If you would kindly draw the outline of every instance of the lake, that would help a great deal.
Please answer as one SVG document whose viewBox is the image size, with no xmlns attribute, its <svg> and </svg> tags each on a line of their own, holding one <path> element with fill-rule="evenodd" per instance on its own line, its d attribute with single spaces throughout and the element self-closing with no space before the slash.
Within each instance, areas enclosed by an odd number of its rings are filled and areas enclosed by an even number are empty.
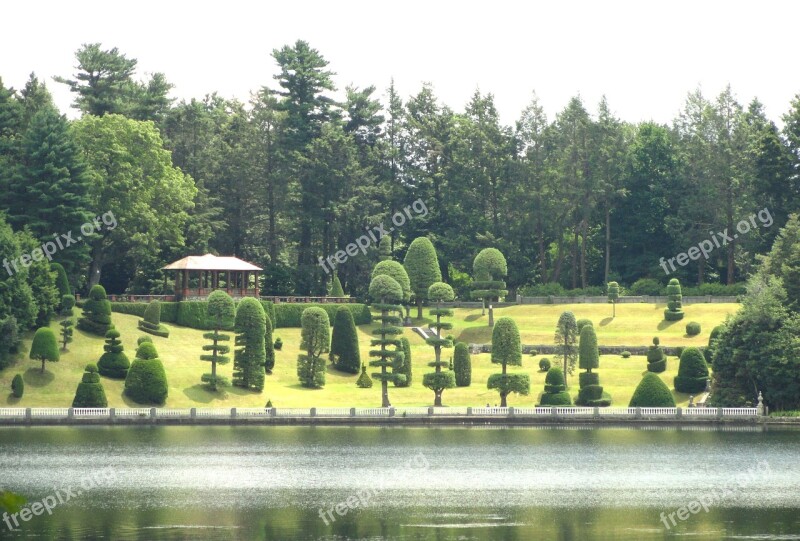
<svg viewBox="0 0 800 541">
<path fill-rule="evenodd" d="M 12 532 L 0 521 L 0 539 L 150 541 L 172 540 L 481 541 L 560 540 L 564 541 L 684 539 L 699 540 L 740 539 L 800 539 L 800 431 L 740 427 L 725 431 L 711 427 L 526 427 L 522 428 L 276 427 L 60 427 L 0 428 L 0 487 L 23 494 L 36 505 Z"/>
</svg>

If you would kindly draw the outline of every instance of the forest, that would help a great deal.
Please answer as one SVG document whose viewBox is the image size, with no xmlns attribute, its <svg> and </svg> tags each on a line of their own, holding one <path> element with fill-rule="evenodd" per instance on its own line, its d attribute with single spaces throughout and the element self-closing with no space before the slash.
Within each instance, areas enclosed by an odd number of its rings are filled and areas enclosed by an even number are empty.
<svg viewBox="0 0 800 541">
<path fill-rule="evenodd" d="M 513 126 L 502 124 L 492 94 L 476 90 L 462 110 L 454 110 L 437 99 L 434 82 L 410 96 L 399 96 L 393 81 L 373 81 L 370 87 L 347 86 L 338 101 L 335 64 L 304 40 L 272 51 L 278 72 L 244 102 L 223 98 L 210 88 L 204 98 L 174 101 L 168 74 L 140 75 L 135 57 L 95 42 L 77 50 L 74 71 L 46 83 L 33 74 L 21 90 L 0 85 L 0 206 L 11 229 L 36 240 L 63 235 L 112 212 L 118 226 L 98 229 L 53 257 L 66 268 L 72 286 L 81 292 L 100 282 L 111 293 L 170 293 L 159 267 L 190 254 L 234 255 L 264 268 L 264 295 L 324 294 L 332 280 L 317 261 L 345 247 L 418 200 L 427 209 L 393 230 L 388 241 L 393 258 L 401 260 L 414 237 L 429 236 L 438 251 L 442 275 L 460 298 L 469 287 L 474 256 L 485 247 L 499 248 L 508 259 L 508 287 L 511 293 L 603 289 L 610 280 L 636 291 L 635 283 L 662 286 L 675 276 L 687 287 L 708 284 L 735 285 L 745 280 L 800 202 L 800 94 L 777 122 L 767 117 L 758 99 L 742 105 L 730 87 L 713 97 L 691 90 L 671 125 L 617 118 L 610 103 L 585 104 L 579 96 L 568 97 L 556 118 L 547 118 L 535 92 Z M 719 243 L 712 252 L 667 272 L 661 262 L 736 229 L 737 223 L 766 210 L 775 225 L 756 222 L 747 234 Z M 358 254 L 336 269 L 347 294 L 364 298 L 379 250 L 373 247 L 371 256 Z M 55 107 L 47 86 L 69 86 L 80 117 L 72 121 Z"/>
</svg>

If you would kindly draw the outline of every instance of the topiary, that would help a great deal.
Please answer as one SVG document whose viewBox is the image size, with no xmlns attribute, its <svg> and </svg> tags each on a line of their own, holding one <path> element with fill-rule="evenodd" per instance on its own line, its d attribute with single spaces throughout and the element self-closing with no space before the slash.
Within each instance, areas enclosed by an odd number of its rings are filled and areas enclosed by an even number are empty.
<svg viewBox="0 0 800 541">
<path fill-rule="evenodd" d="M 607 284 L 607 296 L 610 303 L 612 303 L 612 317 L 615 317 L 616 304 L 620 296 L 620 287 L 618 283 L 614 281 L 612 281 Z"/>
<path fill-rule="evenodd" d="M 587 371 L 579 374 L 579 383 L 580 387 L 578 397 L 576 401 L 577 405 L 593 407 L 604 407 L 610 405 L 611 401 L 609 396 L 603 391 L 603 387 L 599 383 L 599 375 L 591 370 L 599 367 L 599 353 L 597 345 L 597 338 L 593 326 L 589 325 L 585 325 L 582 329 L 580 334 L 579 349 L 579 366 Z"/>
<path fill-rule="evenodd" d="M 138 346 L 145 342 L 149 342 L 152 343 L 152 338 L 149 336 L 140 336 L 137 340 L 137 346 Z"/>
<path fill-rule="evenodd" d="M 297 374 L 302 386 L 308 388 L 322 388 L 325 384 L 325 363 L 322 354 L 330 351 L 330 322 L 326 311 L 318 307 L 312 307 L 305 309 L 301 317 L 301 349 L 306 353 L 302 353 L 298 356 L 297 367 Z"/>
<path fill-rule="evenodd" d="M 282 350 L 283 342 L 281 338 L 279 337 L 278 336 L 275 340 L 274 345 L 274 349 L 278 351 Z"/>
<path fill-rule="evenodd" d="M 45 370 L 45 362 L 58 362 L 60 358 L 59 350 L 55 335 L 50 327 L 42 327 L 37 330 L 32 341 L 29 357 L 30 359 L 41 362 L 41 373 L 43 374 Z"/>
<path fill-rule="evenodd" d="M 64 295 L 61 297 L 60 312 L 62 316 L 68 317 L 73 315 L 74 311 L 73 309 L 76 303 L 76 299 L 73 295 L 69 294 L 70 295 Z"/>
<path fill-rule="evenodd" d="M 538 365 L 541 372 L 546 372 L 550 370 L 551 366 L 551 361 L 547 358 L 543 358 L 539 361 Z M 563 371 L 562 373 L 562 378 L 563 376 Z"/>
<path fill-rule="evenodd" d="M 83 308 L 83 317 L 78 320 L 77 328 L 86 332 L 100 336 L 105 336 L 106 332 L 113 328 L 111 320 L 111 304 L 107 299 L 106 290 L 100 285 L 96 285 L 91 288 L 88 298 L 84 301 Z"/>
<path fill-rule="evenodd" d="M 74 333 L 73 324 L 74 324 L 72 319 L 68 317 L 59 322 L 61 338 L 61 347 L 62 351 L 67 351 L 67 345 L 73 341 L 73 331 Z"/>
<path fill-rule="evenodd" d="M 358 374 L 362 364 L 360 356 L 360 350 L 357 332 L 352 313 L 347 307 L 341 305 L 336 312 L 332 334 L 329 357 L 337 369 L 343 372 L 354 374 Z"/>
<path fill-rule="evenodd" d="M 131 364 L 124 352 L 124 347 L 119 339 L 120 333 L 115 329 L 111 329 L 105 334 L 106 342 L 104 349 L 105 353 L 100 358 L 97 364 L 100 374 L 110 378 L 121 379 L 125 379 L 130 368 Z"/>
<path fill-rule="evenodd" d="M 474 281 L 472 285 L 473 290 L 471 294 L 472 298 L 481 300 L 485 309 L 487 301 L 489 305 L 489 316 L 488 323 L 490 327 L 494 325 L 493 312 L 493 303 L 507 295 L 506 282 L 502 280 L 508 273 L 507 262 L 502 252 L 495 248 L 485 248 L 478 253 L 473 262 L 473 271 Z"/>
<path fill-rule="evenodd" d="M 583 318 L 585 319 L 577 319 L 576 323 L 579 334 L 583 328 L 584 327 L 588 325 L 589 326 L 593 326 L 593 322 L 591 320 L 587 319 Z"/>
<path fill-rule="evenodd" d="M 432 242 L 426 237 L 418 237 L 413 240 L 409 246 L 404 259 L 403 266 L 410 281 L 411 290 L 415 296 L 418 311 L 417 318 L 422 319 L 422 304 L 427 298 L 428 290 L 433 283 L 441 282 L 442 277 L 437 254 Z"/>
<path fill-rule="evenodd" d="M 701 351 L 695 347 L 688 347 L 681 353 L 678 374 L 674 380 L 675 390 L 679 392 L 694 394 L 704 391 L 707 386 L 707 382 L 709 373 L 707 364 Z"/>
<path fill-rule="evenodd" d="M 160 324 L 161 314 L 161 305 L 158 300 L 154 300 L 149 303 L 144 312 L 143 319 L 138 322 L 138 327 L 141 331 L 161 337 L 168 338 L 169 336 L 169 331 L 165 326 Z"/>
<path fill-rule="evenodd" d="M 335 297 L 346 297 L 344 292 L 340 281 L 338 275 L 334 274 L 330 296 Z"/>
<path fill-rule="evenodd" d="M 675 407 L 676 405 L 672 394 L 666 384 L 655 373 L 649 372 L 644 375 L 636 388 L 628 407 Z"/>
<path fill-rule="evenodd" d="M 682 307 L 682 298 L 681 287 L 678 279 L 672 278 L 667 287 L 667 293 L 669 300 L 667 307 L 664 313 L 665 320 L 670 321 L 678 321 L 684 318 L 684 314 Z"/>
<path fill-rule="evenodd" d="M 468 345 L 463 342 L 457 342 L 454 351 L 453 369 L 455 374 L 456 386 L 461 387 L 466 387 L 471 385 L 471 358 Z"/>
<path fill-rule="evenodd" d="M 393 383 L 397 387 L 408 387 L 412 384 L 413 378 L 413 372 L 411 348 L 410 342 L 407 337 L 402 337 L 400 340 L 401 349 L 403 353 L 403 365 L 397 372 L 405 376 L 405 380 L 401 382 L 399 378 Z"/>
<path fill-rule="evenodd" d="M 562 369 L 559 367 L 553 367 L 549 369 L 545 379 L 544 393 L 540 396 L 540 405 L 545 406 L 555 406 L 572 405 L 571 395 L 566 391 L 566 387 Z"/>
<path fill-rule="evenodd" d="M 369 292 L 370 297 L 376 300 L 372 305 L 372 309 L 380 311 L 381 326 L 371 331 L 376 337 L 369 342 L 373 348 L 379 345 L 380 349 L 371 349 L 368 354 L 375 359 L 369 361 L 369 366 L 379 368 L 381 372 L 373 372 L 372 376 L 381 381 L 381 407 L 391 407 L 388 392 L 388 383 L 405 380 L 405 376 L 399 372 L 403 365 L 404 356 L 400 342 L 396 337 L 402 333 L 402 329 L 397 326 L 401 322 L 401 318 L 391 314 L 401 312 L 402 308 L 397 303 L 403 299 L 403 290 L 399 283 L 388 275 L 380 275 L 375 277 L 370 281 Z"/>
<path fill-rule="evenodd" d="M 716 342 L 719 338 L 725 327 L 724 325 L 718 325 L 713 328 L 709 336 L 708 346 L 704 351 L 704 355 L 707 362 L 710 366 L 712 365 L 714 352 L 716 348 Z"/>
<path fill-rule="evenodd" d="M 361 374 L 358 379 L 356 383 L 359 388 L 371 388 L 373 385 L 373 381 L 367 373 L 367 366 L 362 366 Z"/>
<path fill-rule="evenodd" d="M 492 374 L 487 381 L 487 388 L 498 390 L 501 400 L 500 407 L 507 407 L 507 394 L 514 393 L 528 395 L 530 391 L 530 377 L 526 374 L 507 374 L 507 365 L 522 366 L 522 360 L 519 330 L 514 320 L 509 317 L 500 317 L 494 327 L 492 335 L 491 363 L 502 365 L 502 374 Z"/>
<path fill-rule="evenodd" d="M 701 334 L 701 327 L 700 323 L 696 322 L 689 322 L 686 326 L 686 334 L 689 336 L 695 336 Z"/>
<path fill-rule="evenodd" d="M 78 386 L 72 405 L 73 408 L 106 408 L 108 403 L 104 389 L 101 383 L 97 365 L 90 364 L 86 366 L 81 382 Z"/>
<path fill-rule="evenodd" d="M 265 312 L 267 316 L 265 319 L 265 333 L 264 337 L 265 347 L 265 364 L 264 366 L 266 374 L 272 374 L 275 364 L 275 349 L 273 339 L 273 324 L 268 313 Z"/>
<path fill-rule="evenodd" d="M 168 396 L 168 387 L 166 375 L 163 365 L 158 356 L 155 346 L 150 342 L 143 342 L 137 349 L 136 357 L 129 370 L 125 382 L 124 393 L 134 401 L 141 404 L 163 404 Z"/>
<path fill-rule="evenodd" d="M 622 351 L 621 353 L 621 357 L 626 359 L 631 357 L 631 353 L 628 351 Z"/>
<path fill-rule="evenodd" d="M 235 339 L 235 346 L 232 384 L 235 386 L 258 391 L 263 391 L 265 375 L 266 350 L 264 340 L 266 314 L 262 304 L 255 298 L 248 297 L 241 300 L 236 311 L 234 330 L 236 334 Z"/>
<path fill-rule="evenodd" d="M 452 371 L 451 361 L 447 362 L 442 361 L 441 354 L 443 348 L 452 348 L 453 344 L 450 338 L 441 338 L 442 330 L 451 330 L 452 324 L 448 322 L 443 322 L 441 318 L 452 316 L 453 313 L 451 309 L 441 307 L 442 302 L 452 301 L 454 297 L 454 292 L 451 286 L 442 282 L 436 282 L 430 286 L 427 296 L 430 302 L 435 303 L 435 308 L 430 310 L 430 314 L 436 317 L 436 321 L 429 324 L 429 328 L 435 332 L 434 336 L 426 338 L 426 343 L 434 348 L 435 360 L 427 364 L 436 370 L 424 375 L 422 384 L 426 387 L 434 391 L 434 406 L 442 406 L 442 394 L 445 389 L 456 387 L 455 375 Z"/>
<path fill-rule="evenodd" d="M 59 297 L 63 299 L 64 296 L 72 296 L 72 292 L 65 269 L 60 263 L 54 262 L 50 262 L 50 270 L 56 272 L 56 278 L 55 285 L 58 291 Z M 59 307 L 63 312 L 64 308 L 63 304 Z"/>
<path fill-rule="evenodd" d="M 647 371 L 654 373 L 660 373 L 665 371 L 667 358 L 663 350 L 659 345 L 660 342 L 658 337 L 653 337 L 653 345 L 649 347 L 647 354 L 647 362 L 648 360 Z"/>
<path fill-rule="evenodd" d="M 12 393 L 15 398 L 22 398 L 24 393 L 24 380 L 20 374 L 16 374 L 13 379 L 11 385 Z"/>
</svg>

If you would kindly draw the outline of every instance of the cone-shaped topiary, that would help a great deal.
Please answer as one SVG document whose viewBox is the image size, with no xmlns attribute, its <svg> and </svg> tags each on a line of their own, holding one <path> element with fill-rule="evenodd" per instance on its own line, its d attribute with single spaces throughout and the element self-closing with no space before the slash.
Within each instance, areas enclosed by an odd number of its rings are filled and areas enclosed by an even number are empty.
<svg viewBox="0 0 800 541">
<path fill-rule="evenodd" d="M 160 324 L 161 310 L 161 306 L 159 300 L 153 300 L 148 305 L 144 313 L 143 319 L 138 322 L 138 327 L 141 331 L 161 337 L 168 338 L 169 336 L 169 331 L 165 326 Z"/>
<path fill-rule="evenodd" d="M 681 287 L 678 279 L 672 278 L 667 287 L 668 305 L 664 313 L 664 317 L 666 321 L 678 321 L 684 318 L 684 313 L 682 309 L 682 296 Z"/>
<path fill-rule="evenodd" d="M 266 375 L 272 374 L 275 364 L 275 350 L 273 338 L 273 324 L 268 314 L 266 314 L 265 325 L 265 332 L 264 336 L 265 344 L 265 364 L 264 366 Z"/>
<path fill-rule="evenodd" d="M 701 392 L 706 389 L 709 373 L 707 364 L 701 351 L 695 347 L 688 347 L 681 353 L 678 374 L 674 380 L 675 391 L 693 394 Z"/>
<path fill-rule="evenodd" d="M 549 369 L 545 379 L 545 389 L 540 399 L 540 405 L 545 406 L 567 406 L 572 405 L 572 400 L 570 394 L 566 391 L 566 387 L 562 369 L 557 366 Z"/>
<path fill-rule="evenodd" d="M 392 240 L 389 235 L 385 235 L 381 237 L 378 245 L 379 251 L 379 261 L 392 260 L 392 251 L 391 244 Z"/>
<path fill-rule="evenodd" d="M 100 374 L 106 377 L 120 379 L 126 379 L 131 364 L 124 352 L 124 347 L 119 339 L 120 333 L 115 329 L 111 329 L 105 334 L 106 342 L 104 349 L 105 353 L 100 358 L 97 364 Z"/>
<path fill-rule="evenodd" d="M 22 398 L 24 393 L 24 380 L 20 374 L 16 374 L 12 380 L 12 393 L 15 398 Z"/>
<path fill-rule="evenodd" d="M 60 263 L 54 262 L 50 262 L 50 270 L 56 272 L 56 280 L 55 284 L 59 294 L 59 298 L 62 298 L 67 295 L 72 295 L 71 289 L 65 269 Z M 63 310 L 63 305 L 59 308 Z"/>
<path fill-rule="evenodd" d="M 672 394 L 666 384 L 662 381 L 660 377 L 654 373 L 648 372 L 644 376 L 636 388 L 628 407 L 675 407 L 676 405 Z"/>
<path fill-rule="evenodd" d="M 473 261 L 473 273 L 474 281 L 472 285 L 473 290 L 471 294 L 472 298 L 482 300 L 485 309 L 487 301 L 489 305 L 489 313 L 488 324 L 491 328 L 494 324 L 493 309 L 493 303 L 507 295 L 506 284 L 502 279 L 506 276 L 508 272 L 506 259 L 502 253 L 495 248 L 487 248 L 480 251 Z"/>
<path fill-rule="evenodd" d="M 340 306 L 337 310 L 335 315 L 330 350 L 330 359 L 338 370 L 352 374 L 358 374 L 361 366 L 360 350 L 357 332 L 352 313 L 346 306 Z"/>
<path fill-rule="evenodd" d="M 96 285 L 91 288 L 88 298 L 84 301 L 83 310 L 83 316 L 78 321 L 77 328 L 86 332 L 100 336 L 105 336 L 106 332 L 114 327 L 111 322 L 111 304 L 107 299 L 106 290 L 100 285 Z"/>
<path fill-rule="evenodd" d="M 708 346 L 704 351 L 704 356 L 709 366 L 713 366 L 713 357 L 716 347 L 716 343 L 719 338 L 725 327 L 724 325 L 718 325 L 713 328 L 709 336 Z"/>
<path fill-rule="evenodd" d="M 603 388 L 599 383 L 599 375 L 591 371 L 599 366 L 599 354 L 596 334 L 592 325 L 586 325 L 581 329 L 579 345 L 579 366 L 587 371 L 579 374 L 579 392 L 576 405 L 595 407 L 605 407 L 611 404 L 610 396 L 603 392 Z"/>
<path fill-rule="evenodd" d="M 491 362 L 502 366 L 502 373 L 490 375 L 487 381 L 487 388 L 498 390 L 501 400 L 501 407 L 507 407 L 507 396 L 511 393 L 517 393 L 523 395 L 528 395 L 530 391 L 530 377 L 526 374 L 507 374 L 507 365 L 521 366 L 522 362 L 521 348 L 519 330 L 514 320 L 508 317 L 500 317 L 493 328 L 492 341 Z"/>
<path fill-rule="evenodd" d="M 51 329 L 47 327 L 42 327 L 37 330 L 34 336 L 29 355 L 30 359 L 41 362 L 41 373 L 45 373 L 45 362 L 58 362 L 60 358 L 59 350 L 55 335 Z"/>
<path fill-rule="evenodd" d="M 453 360 L 456 383 L 457 387 L 466 387 L 471 385 L 471 359 L 468 345 L 462 341 L 455 344 L 454 355 L 454 360 Z"/>
<path fill-rule="evenodd" d="M 232 382 L 234 386 L 261 391 L 264 387 L 265 374 L 266 350 L 264 339 L 266 314 L 260 301 L 254 298 L 249 297 L 241 300 L 238 306 L 235 319 L 235 346 L 233 376 Z"/>
<path fill-rule="evenodd" d="M 330 322 L 326 311 L 318 307 L 305 308 L 301 316 L 301 348 L 306 353 L 298 355 L 297 368 L 297 375 L 303 387 L 317 389 L 325 386 L 325 362 L 321 355 L 330 351 Z"/>
<path fill-rule="evenodd" d="M 358 379 L 356 383 L 359 388 L 370 388 L 373 386 L 373 382 L 368 373 L 367 374 L 367 369 L 366 365 L 362 367 L 361 374 Z"/>
<path fill-rule="evenodd" d="M 344 292 L 340 281 L 338 275 L 334 274 L 330 296 L 335 297 L 346 297 Z"/>
<path fill-rule="evenodd" d="M 403 364 L 397 371 L 397 373 L 402 375 L 406 378 L 403 381 L 395 380 L 394 385 L 397 387 L 407 387 L 411 386 L 413 378 L 411 344 L 407 337 L 401 337 L 400 342 L 400 348 L 403 353 Z"/>
<path fill-rule="evenodd" d="M 450 348 L 454 346 L 450 339 L 442 337 L 441 331 L 452 329 L 452 323 L 442 322 L 441 317 L 453 316 L 452 310 L 440 307 L 442 302 L 452 301 L 454 297 L 454 292 L 448 284 L 441 282 L 436 282 L 430 286 L 427 296 L 430 302 L 436 303 L 436 308 L 430 310 L 430 314 L 436 317 L 436 321 L 430 324 L 429 328 L 435 331 L 435 335 L 426 339 L 426 343 L 434 348 L 435 360 L 427 364 L 436 370 L 423 375 L 423 386 L 434 391 L 434 406 L 442 407 L 442 394 L 445 389 L 456 387 L 455 375 L 449 367 L 449 362 L 443 362 L 441 358 L 441 352 L 443 348 Z"/>
<path fill-rule="evenodd" d="M 402 301 L 404 295 L 402 287 L 396 280 L 387 275 L 378 275 L 372 279 L 369 288 L 369 296 L 376 301 L 372 304 L 371 309 L 380 311 L 381 326 L 371 332 L 380 338 L 371 340 L 371 346 L 380 346 L 380 349 L 370 350 L 369 355 L 375 359 L 369 362 L 370 366 L 380 368 L 380 372 L 374 372 L 371 376 L 381 381 L 382 407 L 391 407 L 388 392 L 388 382 L 405 381 L 405 375 L 399 372 L 403 365 L 404 357 L 400 342 L 396 337 L 402 333 L 402 329 L 396 326 L 402 319 L 389 313 L 393 312 L 401 312 L 403 308 L 396 303 Z"/>
<path fill-rule="evenodd" d="M 648 360 L 647 371 L 654 373 L 661 373 L 666 370 L 667 362 L 667 358 L 663 350 L 659 345 L 659 341 L 658 337 L 653 337 L 653 345 L 650 346 L 647 353 L 647 362 Z"/>
<path fill-rule="evenodd" d="M 235 317 L 235 305 L 233 300 L 225 291 L 215 290 L 207 297 L 207 317 L 212 327 L 212 332 L 204 333 L 203 337 L 212 343 L 201 346 L 203 351 L 210 352 L 200 356 L 201 361 L 211 362 L 211 372 L 201 375 L 201 381 L 208 384 L 209 389 L 214 393 L 220 387 L 231 384 L 227 378 L 218 374 L 217 369 L 218 365 L 224 365 L 229 363 L 231 359 L 229 355 L 230 346 L 226 343 L 230 341 L 231 335 L 220 332 L 225 329 L 230 329 L 233 325 Z M 270 318 L 266 318 L 268 326 Z"/>
<path fill-rule="evenodd" d="M 108 404 L 105 392 L 98 373 L 98 367 L 94 364 L 90 364 L 86 366 L 81 382 L 78 386 L 75 397 L 72 404 L 72 408 L 106 408 Z"/>
<path fill-rule="evenodd" d="M 128 372 L 125 382 L 125 394 L 134 401 L 141 404 L 163 404 L 168 396 L 168 385 L 165 371 L 163 365 L 158 356 L 155 346 L 152 342 L 143 342 L 137 349 L 136 356 Z"/>
<path fill-rule="evenodd" d="M 433 283 L 441 282 L 442 278 L 436 251 L 431 241 L 426 237 L 418 237 L 410 244 L 405 257 L 403 265 L 410 280 L 410 285 L 417 303 L 417 318 L 422 319 L 422 304 L 427 298 L 428 290 Z"/>
</svg>

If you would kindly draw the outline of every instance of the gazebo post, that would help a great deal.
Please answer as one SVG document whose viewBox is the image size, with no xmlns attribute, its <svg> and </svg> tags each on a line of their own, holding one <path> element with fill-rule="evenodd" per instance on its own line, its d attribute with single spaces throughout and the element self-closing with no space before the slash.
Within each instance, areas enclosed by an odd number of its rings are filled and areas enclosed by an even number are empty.
<svg viewBox="0 0 800 541">
<path fill-rule="evenodd" d="M 259 289 L 259 271 L 254 271 L 254 284 L 255 296 L 256 298 L 260 298 Z"/>
</svg>

